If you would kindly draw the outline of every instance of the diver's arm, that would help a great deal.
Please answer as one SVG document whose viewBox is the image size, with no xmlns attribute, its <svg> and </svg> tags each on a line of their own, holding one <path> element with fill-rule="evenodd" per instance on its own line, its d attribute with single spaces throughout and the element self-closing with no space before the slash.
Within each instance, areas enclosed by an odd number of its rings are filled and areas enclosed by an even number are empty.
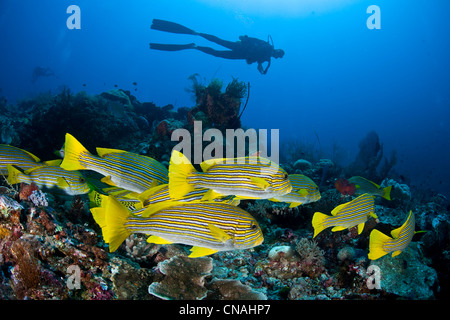
<svg viewBox="0 0 450 320">
<path fill-rule="evenodd" d="M 271 64 L 271 58 L 270 60 L 269 58 L 268 63 L 265 69 L 263 68 L 262 63 L 258 62 L 258 68 L 257 66 L 258 71 L 262 74 L 266 74 Z"/>
</svg>

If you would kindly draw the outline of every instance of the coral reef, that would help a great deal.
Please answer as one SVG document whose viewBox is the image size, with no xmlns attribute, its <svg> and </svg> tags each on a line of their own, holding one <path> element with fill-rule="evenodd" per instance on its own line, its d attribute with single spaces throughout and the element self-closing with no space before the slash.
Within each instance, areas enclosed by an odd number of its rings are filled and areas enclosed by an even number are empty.
<svg viewBox="0 0 450 320">
<path fill-rule="evenodd" d="M 208 124 L 220 130 L 241 128 L 241 125 L 239 115 L 241 100 L 245 95 L 247 88 L 246 84 L 235 78 L 227 85 L 225 92 L 222 92 L 223 82 L 217 79 L 213 79 L 208 86 L 201 85 L 195 76 L 189 77 L 193 82 L 193 92 L 195 92 L 196 98 L 196 105 L 190 112 L 191 116 L 191 120 L 202 120 L 206 117 Z"/>
<path fill-rule="evenodd" d="M 329 161 L 317 148 L 316 144 L 293 143 L 285 154 L 282 147 L 282 167 L 290 174 L 305 174 L 320 187 L 321 197 L 319 201 L 291 208 L 287 204 L 261 200 L 242 200 L 240 206 L 253 215 L 260 225 L 265 239 L 262 245 L 248 250 L 219 252 L 206 258 L 189 259 L 187 246 L 172 244 L 149 244 L 144 235 L 132 234 L 116 252 L 110 254 L 102 238 L 101 230 L 89 213 L 89 199 L 87 195 L 74 197 L 41 190 L 35 185 L 10 185 L 0 180 L 0 299 L 137 299 L 141 300 L 180 299 L 208 300 L 247 299 L 291 300 L 306 299 L 322 300 L 335 299 L 441 299 L 449 294 L 450 242 L 450 201 L 438 193 L 419 198 L 416 191 L 395 175 L 396 154 L 383 161 L 383 147 L 377 134 L 372 131 L 360 142 L 358 158 L 348 167 L 342 168 L 335 159 Z M 247 86 L 234 78 L 223 92 L 223 83 L 217 79 L 203 86 L 193 77 L 196 105 L 191 108 L 175 108 L 170 105 L 160 107 L 150 102 L 139 102 L 129 91 L 116 89 L 94 96 L 81 92 L 74 94 L 66 88 L 56 95 L 48 93 L 19 101 L 17 108 L 0 99 L 1 141 L 27 150 L 46 160 L 55 158 L 53 152 L 60 149 L 66 132 L 72 133 L 87 143 L 86 147 L 93 152 L 97 146 L 121 149 L 151 156 L 168 165 L 170 150 L 176 142 L 170 140 L 172 131 L 181 127 L 192 132 L 194 119 L 202 121 L 203 129 L 214 127 L 219 129 L 240 127 L 239 115 L 241 99 L 245 96 Z M 316 211 L 330 213 L 336 206 L 352 200 L 352 196 L 344 196 L 334 187 L 335 179 L 360 175 L 386 186 L 392 186 L 391 201 L 377 197 L 375 201 L 375 212 L 378 218 L 368 221 L 360 235 L 356 228 L 335 232 L 327 229 L 313 239 L 312 217 Z M 416 215 L 416 231 L 427 231 L 415 235 L 409 247 L 397 257 L 385 256 L 372 262 L 367 257 L 370 232 L 375 228 L 387 234 L 402 224 L 410 209 Z M 375 265 L 381 269 L 381 288 L 369 288 L 367 281 L 370 275 L 369 268 Z"/>
</svg>

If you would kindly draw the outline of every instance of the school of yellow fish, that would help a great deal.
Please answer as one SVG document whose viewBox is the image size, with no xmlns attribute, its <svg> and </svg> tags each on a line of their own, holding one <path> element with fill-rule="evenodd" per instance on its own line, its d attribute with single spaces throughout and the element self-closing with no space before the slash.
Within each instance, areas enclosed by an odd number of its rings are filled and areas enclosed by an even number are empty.
<svg viewBox="0 0 450 320">
<path fill-rule="evenodd" d="M 5 176 L 10 184 L 25 183 L 45 188 L 56 188 L 70 195 L 89 194 L 92 215 L 101 228 L 103 237 L 112 253 L 133 233 L 149 234 L 148 243 L 165 244 L 178 243 L 192 246 L 189 257 L 194 258 L 209 255 L 219 251 L 246 249 L 260 245 L 264 239 L 258 222 L 246 211 L 238 207 L 241 199 L 267 199 L 271 201 L 288 203 L 293 207 L 320 200 L 321 196 L 317 185 L 308 177 L 298 174 L 288 174 L 277 164 L 263 157 L 255 156 L 207 160 L 200 164 L 202 171 L 197 171 L 187 158 L 180 152 L 173 149 L 168 169 L 153 158 L 117 149 L 96 148 L 97 155 L 90 153 L 72 134 L 66 133 L 63 159 L 41 162 L 39 158 L 27 151 L 8 145 L 0 145 L 0 173 Z M 356 227 L 359 235 L 363 230 L 365 222 L 371 217 L 376 219 L 374 196 L 390 197 L 379 190 L 379 186 L 361 177 L 356 177 L 360 180 L 358 197 L 333 209 L 330 216 L 317 211 L 313 216 L 314 238 L 325 229 L 331 227 L 333 232 Z M 415 232 L 414 214 L 410 212 L 404 224 L 391 232 L 391 237 L 373 228 L 369 242 L 369 259 L 375 260 L 389 253 L 395 256 L 401 253 L 409 244 Z M 112 187 L 100 188 L 83 176 L 82 170 L 94 171 L 104 176 L 100 181 Z"/>
</svg>

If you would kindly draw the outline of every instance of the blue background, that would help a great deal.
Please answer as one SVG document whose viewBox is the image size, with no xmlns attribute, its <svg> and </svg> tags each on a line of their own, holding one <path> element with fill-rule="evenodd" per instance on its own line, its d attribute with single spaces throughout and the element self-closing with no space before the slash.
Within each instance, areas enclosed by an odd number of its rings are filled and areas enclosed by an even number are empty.
<svg viewBox="0 0 450 320">
<path fill-rule="evenodd" d="M 280 130 L 281 139 L 293 138 L 306 143 L 316 143 L 318 134 L 326 157 L 334 143 L 347 152 L 344 161 L 352 162 L 358 150 L 358 142 L 372 129 L 379 134 L 387 156 L 394 148 L 398 153 L 399 160 L 395 170 L 411 179 L 412 184 L 450 195 L 450 171 L 449 164 L 450 142 L 450 52 L 449 1 L 378 0 L 306 1 L 246 1 L 166 0 L 162 1 L 88 0 L 0 0 L 0 93 L 11 102 L 49 90 L 55 92 L 64 84 L 74 92 L 83 90 L 93 95 L 112 89 L 117 84 L 119 88 L 134 90 L 133 82 L 138 82 L 137 91 L 131 91 L 140 101 L 152 101 L 161 107 L 167 104 L 190 107 L 196 104 L 187 89 L 193 84 L 186 78 L 197 72 L 206 84 L 215 76 L 227 83 L 234 77 L 251 84 L 250 101 L 242 119 L 245 127 Z M 149 50 L 149 42 L 211 44 L 202 38 L 161 32 L 149 29 L 153 18 L 164 19 L 180 23 L 197 31 L 210 33 L 228 40 L 237 40 L 243 34 L 264 39 L 270 34 L 277 48 L 281 48 L 287 53 L 283 59 L 273 60 L 267 75 L 259 75 L 255 65 L 212 57 L 197 51 L 167 52 Z M 73 3 L 81 8 L 81 30 L 68 30 L 66 8 Z M 381 8 L 381 30 L 369 30 L 366 25 L 368 6 L 374 4 Z M 35 66 L 50 67 L 58 76 L 41 78 L 33 84 L 30 80 Z"/>
</svg>

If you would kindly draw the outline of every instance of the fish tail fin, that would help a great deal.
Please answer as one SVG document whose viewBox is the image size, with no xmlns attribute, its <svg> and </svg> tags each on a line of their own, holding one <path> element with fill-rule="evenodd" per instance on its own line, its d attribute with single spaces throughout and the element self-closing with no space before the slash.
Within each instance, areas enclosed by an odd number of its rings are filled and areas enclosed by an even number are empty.
<svg viewBox="0 0 450 320">
<path fill-rule="evenodd" d="M 181 153 L 173 149 L 170 161 L 169 170 L 169 194 L 172 199 L 177 199 L 181 198 L 190 192 L 196 190 L 193 186 L 188 183 L 187 177 L 192 174 L 196 172 L 195 168 L 193 166 L 187 158 Z"/>
<path fill-rule="evenodd" d="M 370 234 L 369 247 L 369 251 L 368 258 L 371 260 L 375 260 L 389 253 L 385 249 L 384 251 L 383 246 L 387 241 L 391 241 L 393 239 L 376 229 L 374 229 Z"/>
<path fill-rule="evenodd" d="M 102 206 L 100 207 L 91 209 L 94 219 L 102 229 L 104 241 L 109 244 L 110 253 L 116 251 L 126 238 L 132 234 L 126 227 L 125 225 L 131 213 L 114 198 L 110 196 L 102 196 Z"/>
<path fill-rule="evenodd" d="M 312 221 L 312 225 L 314 229 L 314 234 L 313 238 L 315 237 L 327 227 L 324 224 L 324 222 L 330 217 L 320 212 L 316 212 L 313 217 Z"/>
<path fill-rule="evenodd" d="M 8 183 L 12 185 L 17 184 L 22 182 L 29 183 L 32 181 L 20 170 L 12 165 L 7 165 L 8 174 L 7 181 Z"/>
<path fill-rule="evenodd" d="M 62 168 L 66 170 L 71 170 L 69 171 L 87 169 L 85 166 L 80 163 L 80 156 L 82 153 L 86 153 L 90 155 L 89 151 L 74 137 L 70 134 L 66 132 L 65 141 L 64 158 L 60 166 Z"/>
<path fill-rule="evenodd" d="M 385 198 L 385 199 L 390 201 L 391 200 L 390 195 L 390 191 L 391 193 L 392 186 L 387 186 L 389 187 L 385 187 L 383 190 L 383 194 L 382 197 Z"/>
</svg>

